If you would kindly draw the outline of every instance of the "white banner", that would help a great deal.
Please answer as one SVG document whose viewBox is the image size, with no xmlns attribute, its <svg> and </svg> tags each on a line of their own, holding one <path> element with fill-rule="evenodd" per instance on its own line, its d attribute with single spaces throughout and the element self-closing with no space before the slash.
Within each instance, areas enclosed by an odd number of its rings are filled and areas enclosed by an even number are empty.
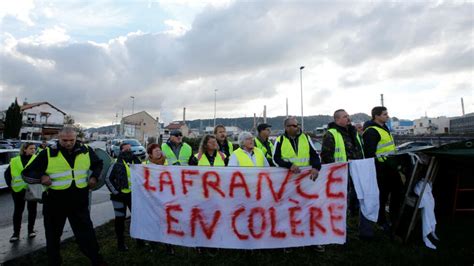
<svg viewBox="0 0 474 266">
<path fill-rule="evenodd" d="M 136 165 L 132 167 L 132 209 L 131 234 L 134 238 L 192 247 L 211 247 L 245 249 L 277 248 L 336 243 L 345 244 L 346 234 L 347 177 L 348 167 L 347 163 L 336 163 L 323 166 L 315 183 L 309 179 L 309 168 L 303 168 L 301 174 L 291 174 L 287 169 L 279 168 L 200 167 L 161 166 L 153 165 Z"/>
</svg>

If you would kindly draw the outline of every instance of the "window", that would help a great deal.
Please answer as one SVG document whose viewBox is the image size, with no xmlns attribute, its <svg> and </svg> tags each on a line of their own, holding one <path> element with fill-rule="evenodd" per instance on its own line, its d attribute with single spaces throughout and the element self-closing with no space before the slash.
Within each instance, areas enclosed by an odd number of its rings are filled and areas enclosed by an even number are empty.
<svg viewBox="0 0 474 266">
<path fill-rule="evenodd" d="M 27 122 L 32 123 L 36 122 L 36 114 L 27 114 Z"/>
<path fill-rule="evenodd" d="M 423 127 L 423 123 L 420 122 L 420 127 Z"/>
</svg>

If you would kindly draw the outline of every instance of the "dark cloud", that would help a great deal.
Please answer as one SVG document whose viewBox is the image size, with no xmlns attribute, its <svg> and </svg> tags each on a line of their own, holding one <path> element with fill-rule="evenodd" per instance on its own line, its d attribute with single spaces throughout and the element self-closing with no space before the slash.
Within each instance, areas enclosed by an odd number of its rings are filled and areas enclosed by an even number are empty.
<svg viewBox="0 0 474 266">
<path fill-rule="evenodd" d="M 435 55 L 420 59 L 389 74 L 394 77 L 408 77 L 428 72 L 441 74 L 462 72 L 473 68 L 472 22 L 472 3 L 458 4 L 447 3 L 437 6 L 433 3 L 354 3 L 325 1 L 321 2 L 302 1 L 293 3 L 276 1 L 259 1 L 255 2 L 238 2 L 224 9 L 208 7 L 196 17 L 190 31 L 179 37 L 161 33 L 132 33 L 100 45 L 89 42 L 75 42 L 47 45 L 20 42 L 14 49 L 21 57 L 4 51 L 0 54 L 1 72 L 0 84 L 5 88 L 15 88 L 19 94 L 30 99 L 47 100 L 62 106 L 84 123 L 100 120 L 110 121 L 117 111 L 132 109 L 130 96 L 136 96 L 135 110 L 147 110 L 155 116 L 159 113 L 168 120 L 179 117 L 183 106 L 204 113 L 214 102 L 214 89 L 218 89 L 218 100 L 228 108 L 238 108 L 240 104 L 256 99 L 268 98 L 276 94 L 276 87 L 282 83 L 295 81 L 295 68 L 308 61 L 323 58 L 349 69 L 368 65 L 372 67 L 421 48 L 432 49 L 438 46 L 448 47 Z M 371 70 L 356 76 L 344 76 L 338 81 L 342 87 L 352 87 L 377 81 Z M 334 92 L 322 88 L 313 97 L 319 101 Z"/>
</svg>

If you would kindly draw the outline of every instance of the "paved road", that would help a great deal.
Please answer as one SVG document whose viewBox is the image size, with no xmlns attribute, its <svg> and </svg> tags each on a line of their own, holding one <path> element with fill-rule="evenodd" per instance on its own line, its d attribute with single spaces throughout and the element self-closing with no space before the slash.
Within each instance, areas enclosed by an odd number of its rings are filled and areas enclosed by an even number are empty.
<svg viewBox="0 0 474 266">
<path fill-rule="evenodd" d="M 38 204 L 38 213 L 36 223 L 37 238 L 29 239 L 26 237 L 27 231 L 27 212 L 26 207 L 23 216 L 22 231 L 20 235 L 20 241 L 13 244 L 9 243 L 9 239 L 13 232 L 12 220 L 13 210 L 13 202 L 9 190 L 0 191 L 0 209 L 2 210 L 0 213 L 0 263 L 19 257 L 45 247 L 44 229 L 42 211 L 42 204 Z M 109 194 L 108 190 L 105 186 L 98 190 L 93 192 L 92 191 L 91 204 L 91 216 L 94 226 L 98 226 L 106 223 L 114 218 L 114 214 L 112 205 L 109 199 Z M 63 240 L 72 236 L 72 231 L 70 228 L 69 223 L 66 223 L 62 239 Z M 97 142 L 89 144 L 93 147 L 105 148 L 105 142 Z"/>
</svg>

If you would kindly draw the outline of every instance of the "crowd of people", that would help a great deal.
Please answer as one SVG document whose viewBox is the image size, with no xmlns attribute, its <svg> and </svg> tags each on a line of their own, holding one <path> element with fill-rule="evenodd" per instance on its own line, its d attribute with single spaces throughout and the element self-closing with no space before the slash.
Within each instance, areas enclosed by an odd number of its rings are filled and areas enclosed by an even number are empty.
<svg viewBox="0 0 474 266">
<path fill-rule="evenodd" d="M 284 120 L 284 133 L 276 138 L 274 142 L 270 141 L 271 124 L 258 124 L 256 136 L 249 132 L 242 132 L 238 137 L 238 146 L 235 150 L 233 145 L 227 138 L 225 126 L 221 125 L 216 126 L 213 134 L 203 136 L 197 153 L 193 153 L 191 146 L 183 141 L 181 132 L 177 130 L 171 131 L 169 140 L 161 145 L 153 143 L 147 147 L 147 158 L 143 163 L 133 155 L 130 144 L 122 143 L 115 163 L 108 169 L 105 182 L 110 191 L 115 215 L 115 231 L 117 239 L 117 249 L 122 252 L 129 250 L 124 239 L 126 213 L 128 208 L 132 213 L 130 164 L 185 165 L 216 167 L 234 166 L 243 167 L 283 167 L 294 173 L 299 173 L 302 167 L 311 167 L 310 179 L 316 180 L 322 164 L 341 162 L 366 158 L 375 158 L 378 185 L 380 192 L 380 206 L 378 223 L 388 233 L 398 214 L 400 199 L 401 182 L 395 164 L 390 156 L 396 152 L 393 137 L 385 124 L 389 117 L 386 107 L 379 106 L 372 109 L 372 120 L 365 123 L 362 134 L 351 123 L 349 115 L 344 109 L 334 111 L 334 121 L 328 125 L 328 131 L 323 137 L 321 154 L 318 154 L 310 137 L 303 133 L 296 117 L 290 117 Z M 5 174 L 5 178 L 12 191 L 14 203 L 14 213 L 13 218 L 14 230 L 10 242 L 19 241 L 22 214 L 25 207 L 24 195 L 28 184 L 41 184 L 46 187 L 43 197 L 43 210 L 48 258 L 50 265 L 61 265 L 60 240 L 66 219 L 69 220 L 80 249 L 90 260 L 93 265 L 106 264 L 99 252 L 99 247 L 90 216 L 89 204 L 90 190 L 96 186 L 104 164 L 98 157 L 93 149 L 77 140 L 75 131 L 71 128 L 65 128 L 60 131 L 57 145 L 35 152 L 35 145 L 26 142 L 20 150 L 20 155 L 12 160 Z M 358 209 L 358 203 L 353 186 L 349 183 L 348 209 L 350 214 L 360 216 L 359 237 L 370 241 L 374 235 L 372 223 L 362 215 Z M 35 237 L 34 225 L 36 216 L 36 203 L 27 201 L 28 215 L 28 237 Z M 390 194 L 390 220 L 386 218 L 385 207 Z M 324 246 L 315 246 L 316 251 L 324 251 Z M 137 240 L 138 245 L 144 245 L 143 241 Z M 169 252 L 173 252 L 172 247 L 168 245 Z"/>
</svg>

